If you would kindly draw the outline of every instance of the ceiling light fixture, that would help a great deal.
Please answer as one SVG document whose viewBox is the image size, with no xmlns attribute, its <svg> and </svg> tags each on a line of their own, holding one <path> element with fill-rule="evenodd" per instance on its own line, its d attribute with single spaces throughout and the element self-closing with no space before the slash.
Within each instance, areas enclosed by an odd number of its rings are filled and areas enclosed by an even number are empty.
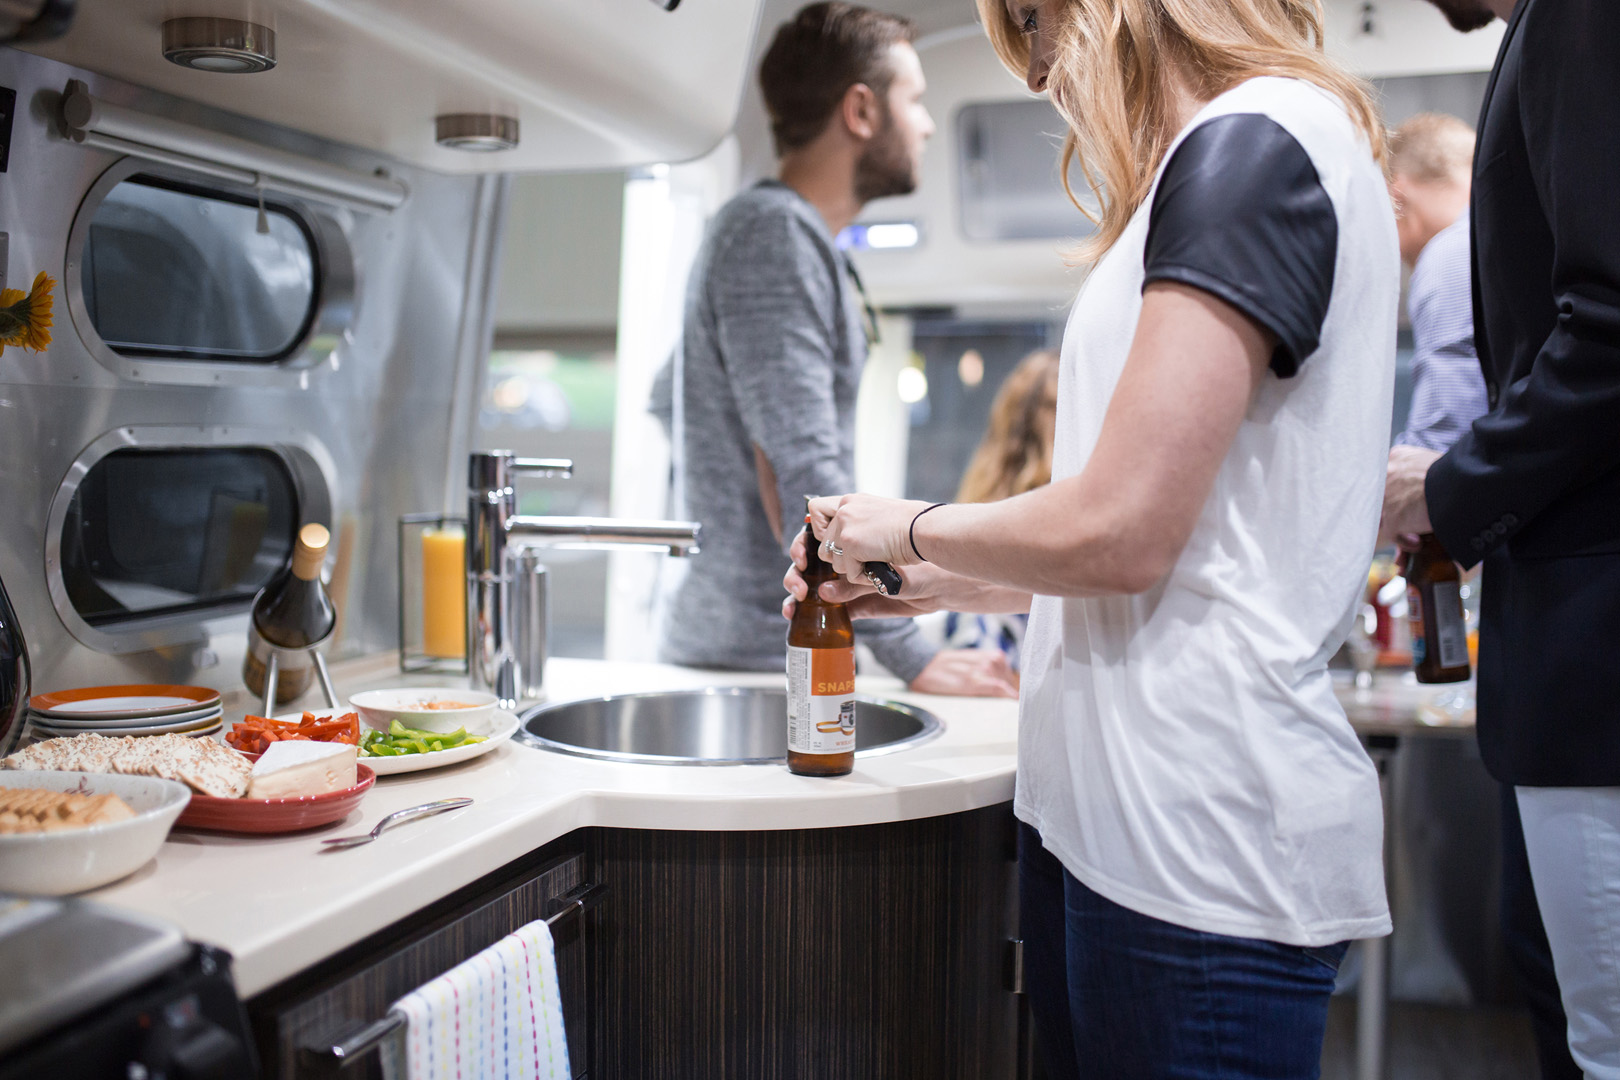
<svg viewBox="0 0 1620 1080">
<path fill-rule="evenodd" d="M 162 52 L 167 60 L 183 67 L 218 73 L 254 73 L 270 70 L 276 63 L 274 30 L 261 25 L 236 19 L 208 17 L 182 17 L 165 21 L 162 30 Z"/>
<path fill-rule="evenodd" d="M 478 152 L 500 151 L 515 148 L 519 142 L 519 121 L 515 117 L 492 114 L 447 114 L 436 117 L 436 140 L 439 145 L 453 149 Z"/>
</svg>

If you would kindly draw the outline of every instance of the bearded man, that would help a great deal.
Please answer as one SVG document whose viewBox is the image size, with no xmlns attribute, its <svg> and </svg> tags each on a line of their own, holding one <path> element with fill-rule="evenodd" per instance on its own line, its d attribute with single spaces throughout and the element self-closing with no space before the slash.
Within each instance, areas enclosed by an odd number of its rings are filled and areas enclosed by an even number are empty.
<svg viewBox="0 0 1620 1080">
<path fill-rule="evenodd" d="M 788 547 L 804 521 L 804 495 L 854 490 L 855 401 L 873 322 L 856 274 L 833 240 L 871 199 L 909 193 L 916 187 L 924 143 L 935 128 L 922 100 L 925 83 L 910 21 L 843 2 L 812 3 L 779 28 L 761 64 L 759 80 L 779 161 L 778 174 L 728 201 L 711 223 L 689 279 L 681 346 L 674 367 L 672 435 L 679 449 L 676 482 L 684 516 L 701 521 L 704 543 L 668 604 L 658 655 L 665 661 L 707 668 L 782 671 L 785 645 L 779 603 Z M 935 650 L 908 619 L 863 622 L 857 634 L 880 662 L 917 692 L 1015 696 L 1013 678 L 1000 650 Z"/>
</svg>

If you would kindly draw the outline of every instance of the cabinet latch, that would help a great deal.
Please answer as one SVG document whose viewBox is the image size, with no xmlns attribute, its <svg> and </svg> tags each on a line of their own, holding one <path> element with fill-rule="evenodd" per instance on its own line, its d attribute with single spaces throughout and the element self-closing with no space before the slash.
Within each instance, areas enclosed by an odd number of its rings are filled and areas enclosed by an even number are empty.
<svg viewBox="0 0 1620 1080">
<path fill-rule="evenodd" d="M 1007 944 L 1007 957 L 1005 966 L 1006 978 L 1006 987 L 1010 992 L 1021 995 L 1026 993 L 1024 956 L 1024 941 L 1020 939 L 1008 939 Z"/>
</svg>

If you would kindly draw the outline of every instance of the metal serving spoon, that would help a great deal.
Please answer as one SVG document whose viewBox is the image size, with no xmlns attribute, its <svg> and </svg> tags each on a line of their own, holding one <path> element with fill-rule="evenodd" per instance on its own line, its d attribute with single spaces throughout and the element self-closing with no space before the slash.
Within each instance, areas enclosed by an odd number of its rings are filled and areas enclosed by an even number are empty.
<svg viewBox="0 0 1620 1080">
<path fill-rule="evenodd" d="M 462 797 L 439 800 L 396 811 L 382 818 L 369 834 L 323 840 L 324 850 L 333 851 L 343 850 L 368 843 L 374 840 L 385 830 L 394 825 L 438 814 L 470 805 L 474 799 Z"/>
</svg>

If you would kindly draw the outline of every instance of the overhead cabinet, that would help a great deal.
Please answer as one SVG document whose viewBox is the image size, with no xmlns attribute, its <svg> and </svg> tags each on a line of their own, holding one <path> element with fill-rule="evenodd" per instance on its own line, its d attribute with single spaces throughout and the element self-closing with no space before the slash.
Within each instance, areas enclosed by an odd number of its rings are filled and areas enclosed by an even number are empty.
<svg viewBox="0 0 1620 1080">
<path fill-rule="evenodd" d="M 252 5 L 231 5 L 212 0 L 82 0 L 67 35 L 24 47 L 83 69 L 447 173 L 559 171 L 625 167 L 691 159 L 711 149 L 735 123 L 761 0 L 684 0 L 668 10 L 668 0 L 264 0 Z M 219 39 L 258 59 L 232 72 L 228 56 L 212 60 L 194 44 L 216 22 Z M 183 18 L 203 28 L 188 28 L 185 50 L 170 26 L 169 52 L 192 67 L 165 57 L 165 24 Z M 440 138 L 476 147 L 515 146 L 483 153 L 440 145 Z M 270 32 L 230 34 L 232 19 Z"/>
</svg>

